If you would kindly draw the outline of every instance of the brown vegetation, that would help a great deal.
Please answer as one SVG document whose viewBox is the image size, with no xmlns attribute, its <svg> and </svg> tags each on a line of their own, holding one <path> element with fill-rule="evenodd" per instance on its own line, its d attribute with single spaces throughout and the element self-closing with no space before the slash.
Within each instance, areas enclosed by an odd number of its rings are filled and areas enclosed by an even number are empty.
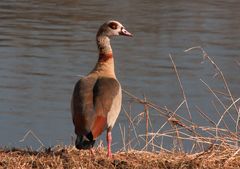
<svg viewBox="0 0 240 169">
<path fill-rule="evenodd" d="M 99 148 L 95 149 L 95 153 L 93 156 L 88 150 L 84 151 L 79 151 L 70 145 L 69 147 L 56 147 L 52 150 L 48 149 L 40 152 L 23 150 L 16 149 L 10 150 L 0 150 L 0 168 L 12 169 L 23 168 L 37 168 L 41 169 L 50 168 L 89 168 L 87 169 L 96 168 L 116 168 L 120 169 L 129 168 L 165 168 L 172 169 L 176 168 L 180 169 L 205 168 L 213 168 L 211 169 L 220 168 L 240 168 L 240 152 L 227 146 L 220 146 L 222 147 L 215 146 L 211 147 L 207 150 L 205 152 L 193 154 L 177 153 L 172 152 L 172 153 L 162 151 L 158 153 L 143 151 L 139 151 L 133 150 L 125 152 L 118 152 L 114 154 L 112 159 L 106 158 L 106 152 L 103 148 Z"/>
</svg>

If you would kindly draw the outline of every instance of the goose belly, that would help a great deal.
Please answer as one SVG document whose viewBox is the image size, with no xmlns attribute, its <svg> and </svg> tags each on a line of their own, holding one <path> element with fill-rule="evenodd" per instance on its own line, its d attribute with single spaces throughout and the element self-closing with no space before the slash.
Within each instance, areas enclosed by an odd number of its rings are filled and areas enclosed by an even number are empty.
<svg viewBox="0 0 240 169">
<path fill-rule="evenodd" d="M 115 124 L 116 120 L 119 115 L 121 109 L 122 99 L 122 92 L 121 87 L 120 85 L 119 91 L 118 93 L 114 99 L 111 107 L 109 113 L 108 111 L 107 120 L 107 127 L 113 128 L 114 124 Z"/>
</svg>

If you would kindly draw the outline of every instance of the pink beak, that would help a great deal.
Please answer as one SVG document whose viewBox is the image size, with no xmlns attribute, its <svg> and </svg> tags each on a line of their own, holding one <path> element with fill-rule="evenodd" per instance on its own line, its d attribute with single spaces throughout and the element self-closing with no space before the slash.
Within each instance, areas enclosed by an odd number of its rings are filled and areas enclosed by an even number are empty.
<svg viewBox="0 0 240 169">
<path fill-rule="evenodd" d="M 124 36 L 128 36 L 132 37 L 133 35 L 124 28 L 122 28 L 120 33 L 119 34 Z"/>
</svg>

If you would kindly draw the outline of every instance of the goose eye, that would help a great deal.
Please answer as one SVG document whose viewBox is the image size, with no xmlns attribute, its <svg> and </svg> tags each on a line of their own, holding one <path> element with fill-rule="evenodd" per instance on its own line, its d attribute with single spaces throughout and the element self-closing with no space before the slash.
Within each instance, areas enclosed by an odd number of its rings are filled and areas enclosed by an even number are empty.
<svg viewBox="0 0 240 169">
<path fill-rule="evenodd" d="M 115 28 L 116 30 L 118 26 L 117 23 L 113 22 L 111 22 L 111 24 L 110 22 L 108 26 L 110 27 L 110 28 L 115 30 Z"/>
</svg>

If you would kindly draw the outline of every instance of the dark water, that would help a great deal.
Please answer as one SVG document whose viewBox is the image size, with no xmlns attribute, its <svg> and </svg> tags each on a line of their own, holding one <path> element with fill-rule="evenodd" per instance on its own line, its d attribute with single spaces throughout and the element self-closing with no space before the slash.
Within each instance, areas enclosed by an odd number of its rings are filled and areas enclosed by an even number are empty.
<svg viewBox="0 0 240 169">
<path fill-rule="evenodd" d="M 240 10 L 240 4 L 238 0 L 224 1 L 200 1 L 196 2 L 188 0 L 182 1 L 127 1 L 78 1 L 74 0 L 26 1 L 3 1 L 0 4 L 0 146 L 39 146 L 37 141 L 29 137 L 22 143 L 18 142 L 28 130 L 32 130 L 42 141 L 47 146 L 52 146 L 56 144 L 71 144 L 71 138 L 74 134 L 70 113 L 70 100 L 74 84 L 80 78 L 76 75 L 85 75 L 91 70 L 97 59 L 97 51 L 95 43 L 95 35 L 98 28 L 105 20 L 113 19 L 121 21 L 129 31 L 134 34 L 134 38 L 113 38 L 112 43 L 116 64 L 116 72 L 122 87 L 141 98 L 143 94 L 149 99 L 158 105 L 176 109 L 183 99 L 180 88 L 169 57 L 170 52 L 178 69 L 194 120 L 198 121 L 199 115 L 194 116 L 196 105 L 211 116 L 213 109 L 210 101 L 215 99 L 200 80 L 201 78 L 212 87 L 224 92 L 224 85 L 219 77 L 214 78 L 215 70 L 206 62 L 202 64 L 202 55 L 198 49 L 185 54 L 185 49 L 195 46 L 202 46 L 207 53 L 213 58 L 224 73 L 234 97 L 238 98 L 240 94 Z M 114 129 L 114 149 L 122 147 L 119 125 L 124 126 L 126 119 L 123 112 Z M 155 120 L 154 122 L 156 129 L 160 124 Z M 124 97 L 126 108 L 128 98 Z"/>
</svg>

